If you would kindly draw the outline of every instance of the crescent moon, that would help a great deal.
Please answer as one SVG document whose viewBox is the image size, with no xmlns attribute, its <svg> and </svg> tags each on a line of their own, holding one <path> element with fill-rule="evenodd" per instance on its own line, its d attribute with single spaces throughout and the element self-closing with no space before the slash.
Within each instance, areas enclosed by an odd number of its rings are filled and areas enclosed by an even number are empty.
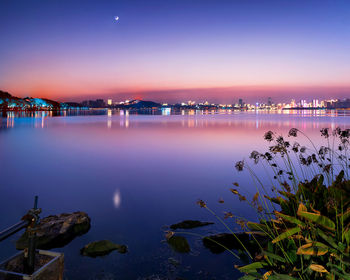
<svg viewBox="0 0 350 280">
<path fill-rule="evenodd" d="M 115 20 L 118 21 L 119 20 L 119 16 L 115 16 Z"/>
</svg>

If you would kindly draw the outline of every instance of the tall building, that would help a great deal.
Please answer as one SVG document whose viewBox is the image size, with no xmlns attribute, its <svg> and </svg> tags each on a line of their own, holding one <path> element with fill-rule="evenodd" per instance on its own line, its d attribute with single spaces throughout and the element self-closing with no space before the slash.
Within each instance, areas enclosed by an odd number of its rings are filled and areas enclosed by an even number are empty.
<svg viewBox="0 0 350 280">
<path fill-rule="evenodd" d="M 239 106 L 242 107 L 243 107 L 244 103 L 243 104 L 243 99 L 240 98 L 238 104 L 239 102 Z"/>
<path fill-rule="evenodd" d="M 107 102 L 108 105 L 111 106 L 113 104 L 112 99 L 108 99 Z"/>
<path fill-rule="evenodd" d="M 270 106 L 272 106 L 272 98 L 270 97 L 268 97 L 267 105 Z"/>
<path fill-rule="evenodd" d="M 293 108 L 297 107 L 297 105 L 294 98 L 293 100 L 292 98 L 291 103 L 291 108 Z"/>
</svg>

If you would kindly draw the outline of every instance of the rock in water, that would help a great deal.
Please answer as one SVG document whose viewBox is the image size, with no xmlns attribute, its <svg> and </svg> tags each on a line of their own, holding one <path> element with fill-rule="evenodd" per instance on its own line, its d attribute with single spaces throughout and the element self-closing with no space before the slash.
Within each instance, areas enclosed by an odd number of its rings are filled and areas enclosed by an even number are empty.
<svg viewBox="0 0 350 280">
<path fill-rule="evenodd" d="M 254 254 L 260 250 L 260 246 L 255 242 L 257 241 L 263 246 L 265 246 L 267 240 L 266 237 L 259 235 L 254 235 L 253 239 L 251 235 L 243 232 L 241 233 L 235 233 L 236 237 L 231 233 L 222 233 L 202 238 L 203 245 L 207 248 L 213 253 L 218 254 L 224 252 L 226 249 L 218 244 L 220 244 L 224 246 L 229 249 L 244 250 L 241 244 L 242 242 L 249 252 Z M 239 242 L 237 238 L 240 240 Z"/>
<path fill-rule="evenodd" d="M 203 222 L 195 220 L 185 220 L 181 222 L 180 223 L 174 224 L 169 227 L 174 230 L 181 228 L 179 229 L 190 229 L 198 227 L 200 227 L 213 224 L 215 223 L 211 222 Z"/>
<path fill-rule="evenodd" d="M 167 239 L 167 241 L 168 243 L 174 251 L 181 253 L 189 253 L 191 250 L 188 242 L 186 238 L 181 236 L 175 235 L 174 235 Z"/>
<path fill-rule="evenodd" d="M 102 256 L 107 255 L 116 249 L 119 253 L 123 254 L 127 252 L 128 250 L 126 245 L 122 245 L 116 244 L 108 240 L 102 240 L 100 241 L 96 241 L 88 244 L 83 247 L 80 251 L 82 255 L 92 257 Z"/>
<path fill-rule="evenodd" d="M 36 247 L 39 249 L 49 249 L 62 247 L 66 245 L 70 242 L 76 237 L 84 234 L 90 230 L 91 224 L 91 220 L 88 215 L 84 212 L 76 212 L 69 214 L 70 213 L 65 213 L 58 215 L 52 215 L 41 219 L 38 225 L 37 235 L 36 242 Z M 16 249 L 21 250 L 28 247 L 28 233 L 27 231 L 16 241 Z"/>
</svg>

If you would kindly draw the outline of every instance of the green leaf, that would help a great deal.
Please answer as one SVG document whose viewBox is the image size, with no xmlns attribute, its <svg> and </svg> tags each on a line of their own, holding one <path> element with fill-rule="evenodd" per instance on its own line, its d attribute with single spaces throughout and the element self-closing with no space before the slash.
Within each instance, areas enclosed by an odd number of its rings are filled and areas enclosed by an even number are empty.
<svg viewBox="0 0 350 280">
<path fill-rule="evenodd" d="M 246 222 L 248 223 L 246 224 L 248 228 L 252 230 L 265 232 L 265 233 L 269 231 L 267 226 L 259 223 L 250 222 Z"/>
<path fill-rule="evenodd" d="M 319 177 L 317 184 L 318 186 L 322 186 L 324 181 L 324 176 L 321 174 Z"/>
<path fill-rule="evenodd" d="M 343 232 L 342 235 L 344 239 L 345 237 L 345 239 L 348 245 L 350 242 L 350 228 L 346 228 Z"/>
<path fill-rule="evenodd" d="M 335 186 L 336 184 L 336 186 L 340 184 L 342 181 L 344 177 L 344 170 L 341 170 L 339 174 L 338 174 L 334 183 Z"/>
<path fill-rule="evenodd" d="M 321 229 L 318 228 L 317 230 L 317 234 L 333 247 L 333 248 L 338 249 L 339 249 L 338 245 L 336 243 L 333 238 L 324 233 Z"/>
<path fill-rule="evenodd" d="M 289 260 L 293 263 L 295 263 L 297 261 L 298 257 L 296 253 L 297 251 L 297 247 L 294 241 L 295 240 L 289 239 L 287 246 L 287 248 L 286 253 L 289 258 Z"/>
<path fill-rule="evenodd" d="M 265 251 L 263 251 L 263 254 L 269 258 L 274 259 L 281 262 L 286 262 L 286 259 L 278 255 Z"/>
<path fill-rule="evenodd" d="M 272 275 L 267 279 L 270 280 L 297 280 L 297 278 L 295 278 L 289 275 L 285 274 L 279 274 L 275 273 L 277 274 Z"/>
<path fill-rule="evenodd" d="M 286 204 L 286 200 L 281 197 L 272 197 L 272 198 L 268 196 L 265 196 L 265 198 L 266 198 L 272 202 L 277 204 L 279 205 Z"/>
<path fill-rule="evenodd" d="M 288 199 L 290 199 L 290 200 L 295 198 L 296 197 L 295 194 L 290 193 L 292 192 L 281 191 L 279 191 L 277 192 L 284 196 Z"/>
<path fill-rule="evenodd" d="M 240 272 L 244 272 L 246 273 L 254 271 L 257 271 L 257 269 L 262 269 L 266 263 L 267 262 L 253 262 L 253 263 L 240 267 L 238 267 L 238 269 Z"/>
<path fill-rule="evenodd" d="M 296 228 L 289 229 L 278 236 L 274 239 L 273 238 L 272 243 L 276 243 L 299 232 L 301 231 L 301 228 L 299 227 L 294 227 Z"/>
<path fill-rule="evenodd" d="M 254 280 L 259 279 L 255 277 L 250 275 L 246 275 L 242 277 L 237 280 Z"/>
<path fill-rule="evenodd" d="M 339 217 L 343 219 L 344 223 L 350 216 L 350 207 L 345 211 L 347 212 L 338 215 Z"/>
<path fill-rule="evenodd" d="M 337 255 L 338 254 L 333 253 L 332 256 L 338 260 L 338 261 L 347 266 L 350 267 L 350 262 L 344 261 L 344 258 Z"/>
<path fill-rule="evenodd" d="M 274 211 L 275 215 L 280 217 L 285 220 L 291 223 L 293 223 L 301 226 L 303 227 L 306 225 L 303 222 L 298 219 L 294 217 L 283 214 L 277 211 Z"/>
<path fill-rule="evenodd" d="M 333 264 L 328 263 L 328 267 L 329 265 L 331 268 L 330 270 L 331 274 L 335 275 L 339 277 L 339 279 L 346 280 L 350 280 L 350 274 L 346 273 L 341 267 Z"/>
<path fill-rule="evenodd" d="M 335 223 L 327 217 L 323 216 L 319 214 L 303 211 L 298 211 L 298 215 L 310 221 L 318 224 L 329 230 L 335 230 Z"/>
</svg>

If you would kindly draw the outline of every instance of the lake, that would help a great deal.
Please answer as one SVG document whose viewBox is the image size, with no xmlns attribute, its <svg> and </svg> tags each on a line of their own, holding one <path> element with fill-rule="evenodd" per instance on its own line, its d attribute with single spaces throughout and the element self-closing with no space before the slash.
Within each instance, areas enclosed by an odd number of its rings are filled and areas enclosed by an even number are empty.
<svg viewBox="0 0 350 280">
<path fill-rule="evenodd" d="M 167 226 L 185 219 L 195 219 L 215 222 L 214 225 L 186 231 L 203 235 L 227 231 L 214 217 L 195 203 L 202 198 L 221 217 L 225 210 L 255 221 L 257 215 L 247 204 L 238 200 L 229 190 L 233 182 L 238 182 L 248 197 L 256 192 L 249 175 L 237 172 L 234 167 L 235 162 L 248 158 L 252 150 L 265 151 L 268 146 L 262 135 L 268 130 L 287 135 L 290 128 L 295 127 L 305 132 L 319 145 L 324 140 L 319 137 L 320 128 L 348 128 L 350 123 L 350 111 L 310 111 L 274 113 L 270 112 L 231 112 L 227 111 L 211 112 L 182 111 L 175 114 L 165 111 L 154 114 L 134 114 L 128 111 L 108 110 L 91 110 L 93 111 L 67 112 L 3 113 L 0 122 L 0 230 L 15 223 L 32 207 L 34 196 L 39 195 L 39 205 L 43 210 L 41 217 L 65 212 L 86 211 L 92 219 L 92 227 L 88 233 L 75 239 L 66 247 L 52 250 L 65 253 L 65 277 L 70 280 L 91 279 L 142 279 L 152 276 L 155 280 L 157 275 L 171 279 L 236 279 L 239 275 L 232 265 L 241 263 L 228 253 L 215 255 L 203 246 L 200 237 L 187 236 L 191 247 L 191 254 L 174 253 L 165 241 L 164 232 Z M 116 252 L 102 258 L 93 259 L 80 256 L 79 251 L 86 243 L 107 238 L 117 243 L 128 245 L 129 253 L 121 255 Z M 14 244 L 20 233 L 0 244 L 0 258 L 4 259 L 16 252 Z M 259 176 L 265 177 L 262 169 L 258 166 L 253 166 Z M 239 230 L 237 226 L 227 220 L 234 230 Z M 226 203 L 217 203 L 222 198 Z"/>
</svg>

